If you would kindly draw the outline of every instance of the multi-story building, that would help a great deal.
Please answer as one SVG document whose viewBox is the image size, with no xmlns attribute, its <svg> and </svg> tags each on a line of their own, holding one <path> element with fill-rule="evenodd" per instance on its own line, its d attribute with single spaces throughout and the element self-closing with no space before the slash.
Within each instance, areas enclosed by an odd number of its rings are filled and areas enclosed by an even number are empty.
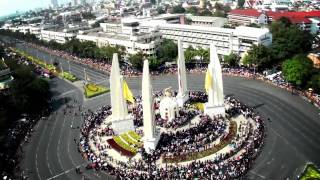
<svg viewBox="0 0 320 180">
<path fill-rule="evenodd" d="M 257 11 L 256 9 L 234 9 L 236 10 L 232 10 L 228 15 L 228 22 L 232 24 L 241 25 L 257 24 L 262 25 L 260 24 L 264 25 L 268 24 L 269 19 L 266 13 L 261 11 Z"/>
<path fill-rule="evenodd" d="M 55 41 L 59 43 L 64 43 L 68 40 L 70 40 L 75 37 L 76 37 L 76 34 L 74 33 L 70 33 L 59 31 L 43 30 L 41 30 L 40 35 L 40 39 L 47 41 Z"/>
<path fill-rule="evenodd" d="M 290 20 L 292 24 L 294 24 L 298 25 L 301 29 L 312 32 L 312 33 L 317 32 L 316 27 L 317 29 L 317 24 L 318 24 L 316 19 L 320 18 L 320 11 L 300 12 L 281 12 L 265 11 L 261 11 L 253 9 L 236 9 L 229 12 L 228 17 L 228 22 L 232 24 L 243 25 L 248 25 L 252 23 L 261 25 L 265 25 L 269 23 L 270 22 L 275 21 L 282 17 L 286 17 Z"/>
<path fill-rule="evenodd" d="M 57 8 L 58 6 L 58 0 L 51 0 L 51 5 L 53 8 Z"/>
<path fill-rule="evenodd" d="M 192 16 L 187 16 L 186 19 L 188 19 L 190 21 L 190 25 L 203 26 L 222 27 L 228 21 L 227 18 L 218 17 L 204 16 L 196 16 L 190 15 Z"/>
<path fill-rule="evenodd" d="M 272 41 L 272 35 L 267 28 L 256 28 L 241 26 L 234 29 L 223 28 L 215 27 L 209 27 L 186 25 L 176 24 L 172 24 L 156 22 L 154 23 L 147 23 L 141 24 L 142 28 L 152 27 L 154 29 L 158 29 L 164 39 L 170 39 L 176 41 L 179 39 L 181 39 L 184 45 L 184 49 L 190 46 L 196 47 L 209 48 L 210 44 L 212 43 L 216 45 L 218 54 L 224 55 L 228 55 L 232 52 L 240 54 L 250 49 L 253 44 L 262 44 L 266 46 L 271 45 Z"/>
<path fill-rule="evenodd" d="M 141 52 L 149 56 L 152 56 L 156 54 L 156 50 L 163 40 L 159 31 L 150 29 L 143 32 L 139 30 L 139 23 L 135 20 L 124 20 L 121 24 L 109 23 L 101 23 L 101 27 L 103 28 L 103 32 L 93 32 L 83 35 L 77 35 L 77 39 L 81 41 L 92 41 L 96 43 L 100 47 L 109 45 L 112 46 L 120 46 L 125 47 L 127 54 L 135 54 Z"/>
</svg>

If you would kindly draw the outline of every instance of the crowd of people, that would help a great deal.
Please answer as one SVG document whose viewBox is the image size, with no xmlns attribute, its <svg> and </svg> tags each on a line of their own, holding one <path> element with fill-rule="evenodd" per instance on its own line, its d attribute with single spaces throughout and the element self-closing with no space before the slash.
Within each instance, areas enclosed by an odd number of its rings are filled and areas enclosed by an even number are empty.
<svg viewBox="0 0 320 180">
<path fill-rule="evenodd" d="M 258 79 L 271 84 L 280 88 L 284 89 L 288 91 L 306 98 L 312 103 L 320 107 L 320 94 L 315 93 L 310 90 L 305 90 L 299 89 L 294 86 L 286 81 L 285 80 L 280 72 L 274 74 L 274 76 L 270 77 L 265 73 L 259 73 L 254 71 L 254 70 L 246 68 L 224 68 L 223 71 L 224 74 L 232 76 L 238 76 L 253 79 Z"/>
<path fill-rule="evenodd" d="M 89 145 L 89 140 L 95 139 L 96 134 L 94 129 L 99 126 L 110 112 L 110 106 L 103 107 L 96 112 L 86 116 L 84 126 L 81 131 L 82 135 L 80 142 L 81 151 L 84 155 L 97 170 L 104 170 L 118 179 L 191 179 L 195 178 L 212 179 L 228 179 L 237 178 L 243 175 L 250 169 L 252 162 L 259 154 L 259 150 L 263 145 L 263 141 L 265 134 L 263 121 L 261 117 L 252 110 L 255 110 L 241 103 L 233 97 L 227 97 L 226 100 L 230 107 L 227 111 L 227 116 L 235 116 L 241 114 L 246 117 L 252 119 L 255 128 L 250 127 L 251 131 L 246 134 L 246 141 L 242 141 L 238 144 L 236 142 L 239 136 L 234 137 L 233 143 L 237 144 L 234 149 L 229 152 L 219 154 L 213 159 L 202 161 L 194 161 L 186 165 L 173 163 L 162 166 L 158 164 L 160 157 L 186 155 L 189 153 L 200 152 L 226 131 L 228 121 L 220 116 L 213 119 L 205 115 L 201 115 L 201 119 L 199 123 L 190 128 L 176 131 L 162 133 L 158 145 L 156 149 L 149 154 L 142 148 L 140 151 L 143 159 L 137 160 L 130 159 L 128 164 L 117 160 L 105 153 L 101 153 L 96 155 Z M 191 92 L 194 99 L 205 100 L 207 96 L 203 92 Z M 104 147 L 100 149 L 103 150 L 110 147 Z"/>
</svg>

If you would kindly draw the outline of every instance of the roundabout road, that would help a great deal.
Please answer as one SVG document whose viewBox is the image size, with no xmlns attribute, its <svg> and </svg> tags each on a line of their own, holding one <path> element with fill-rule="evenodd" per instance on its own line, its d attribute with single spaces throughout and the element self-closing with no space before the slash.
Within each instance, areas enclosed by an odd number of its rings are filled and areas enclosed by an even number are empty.
<svg viewBox="0 0 320 180">
<path fill-rule="evenodd" d="M 253 167 L 246 175 L 243 179 L 296 179 L 297 175 L 301 173 L 306 163 L 311 161 L 320 167 L 320 138 L 317 137 L 320 133 L 320 110 L 301 98 L 286 91 L 260 81 L 252 80 L 248 80 L 236 77 L 228 77 L 224 76 L 224 91 L 225 95 L 233 95 L 241 101 L 252 107 L 255 107 L 258 112 L 266 118 L 270 118 L 270 121 L 266 121 L 267 133 L 265 144 L 260 154 L 254 163 Z M 21 166 L 30 179 L 73 179 L 75 180 L 80 179 L 84 176 L 90 179 L 111 179 L 105 172 L 86 171 L 81 175 L 75 174 L 75 167 L 80 166 L 84 167 L 86 163 L 81 157 L 74 142 L 74 138 L 79 139 L 79 129 L 74 129 L 69 126 L 75 127 L 80 126 L 83 120 L 79 114 L 79 108 L 73 108 L 65 114 L 63 113 L 65 105 L 58 98 L 66 97 L 72 100 L 76 99 L 80 105 L 87 109 L 96 110 L 99 106 L 111 103 L 109 93 L 89 100 L 84 100 L 81 91 L 76 87 L 62 80 L 56 78 L 51 81 L 53 91 L 55 96 L 59 101 L 55 104 L 56 110 L 48 119 L 40 121 L 35 128 L 35 131 L 30 142 L 24 146 L 24 156 Z M 169 86 L 177 90 L 177 78 L 171 74 L 167 76 L 153 77 L 152 80 L 154 90 L 162 90 Z M 188 75 L 188 88 L 191 90 L 204 90 L 204 75 Z M 141 94 L 141 78 L 126 78 L 127 82 L 135 95 Z M 92 75 L 93 81 L 101 83 L 108 86 L 108 80 L 105 74 L 89 69 L 87 72 Z M 70 63 L 72 72 L 76 74 L 79 78 L 83 77 L 83 68 L 81 65 Z M 36 50 L 20 45 L 20 49 L 28 50 L 29 54 L 34 54 Z M 37 53 L 45 59 L 49 61 L 47 53 Z M 65 69 L 67 69 L 67 63 L 62 63 Z M 62 62 L 61 58 L 57 57 Z"/>
</svg>

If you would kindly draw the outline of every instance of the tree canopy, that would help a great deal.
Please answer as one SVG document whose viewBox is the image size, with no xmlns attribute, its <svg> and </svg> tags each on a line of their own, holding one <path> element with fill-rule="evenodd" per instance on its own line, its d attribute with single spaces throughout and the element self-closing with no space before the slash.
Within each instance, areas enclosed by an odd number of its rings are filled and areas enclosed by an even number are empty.
<svg viewBox="0 0 320 180">
<path fill-rule="evenodd" d="M 279 63 L 286 59 L 290 58 L 297 54 L 302 53 L 308 52 L 311 48 L 313 36 L 308 32 L 300 29 L 295 25 L 291 24 L 290 20 L 284 17 L 283 17 L 279 19 L 279 20 L 272 23 L 269 28 L 273 36 L 272 50 L 273 58 Z"/>
<path fill-rule="evenodd" d="M 180 5 L 176 6 L 175 5 L 172 9 L 172 13 L 185 13 L 185 9 Z"/>
<path fill-rule="evenodd" d="M 157 58 L 162 60 L 164 62 L 169 61 L 174 61 L 176 58 L 178 54 L 178 48 L 177 44 L 175 44 L 172 40 L 168 40 L 166 39 L 158 49 L 156 55 L 157 53 Z"/>
<path fill-rule="evenodd" d="M 129 56 L 129 60 L 132 65 L 137 69 L 141 71 L 143 67 L 143 64 L 144 56 L 142 52 L 138 52 L 137 54 L 131 55 Z"/>
<path fill-rule="evenodd" d="M 258 45 L 252 45 L 251 49 L 249 50 L 247 55 L 244 58 L 243 63 L 246 65 L 252 66 L 254 65 L 258 67 L 261 70 L 272 66 L 272 60 L 271 56 L 270 51 L 266 46 L 260 44 Z"/>
<path fill-rule="evenodd" d="M 224 63 L 231 67 L 234 67 L 239 65 L 239 62 L 240 58 L 236 53 L 235 55 L 232 51 L 229 55 L 225 55 L 224 58 Z"/>
<path fill-rule="evenodd" d="M 303 86 L 307 82 L 310 77 L 313 68 L 313 64 L 312 61 L 305 56 L 303 55 L 298 55 L 294 57 L 285 61 L 284 62 L 282 66 L 282 71 L 285 79 L 289 82 L 295 84 L 293 85 Z"/>
</svg>

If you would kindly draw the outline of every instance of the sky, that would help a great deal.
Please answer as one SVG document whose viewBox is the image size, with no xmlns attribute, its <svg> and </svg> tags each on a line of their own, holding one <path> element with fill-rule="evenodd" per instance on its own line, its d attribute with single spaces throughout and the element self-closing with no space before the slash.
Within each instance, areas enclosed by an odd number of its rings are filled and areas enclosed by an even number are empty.
<svg viewBox="0 0 320 180">
<path fill-rule="evenodd" d="M 0 17 L 6 15 L 16 12 L 17 10 L 22 11 L 31 10 L 35 8 L 44 7 L 48 7 L 48 6 L 51 2 L 51 0 L 0 0 Z M 59 5 L 61 3 L 70 2 L 70 0 L 58 0 Z"/>
</svg>

